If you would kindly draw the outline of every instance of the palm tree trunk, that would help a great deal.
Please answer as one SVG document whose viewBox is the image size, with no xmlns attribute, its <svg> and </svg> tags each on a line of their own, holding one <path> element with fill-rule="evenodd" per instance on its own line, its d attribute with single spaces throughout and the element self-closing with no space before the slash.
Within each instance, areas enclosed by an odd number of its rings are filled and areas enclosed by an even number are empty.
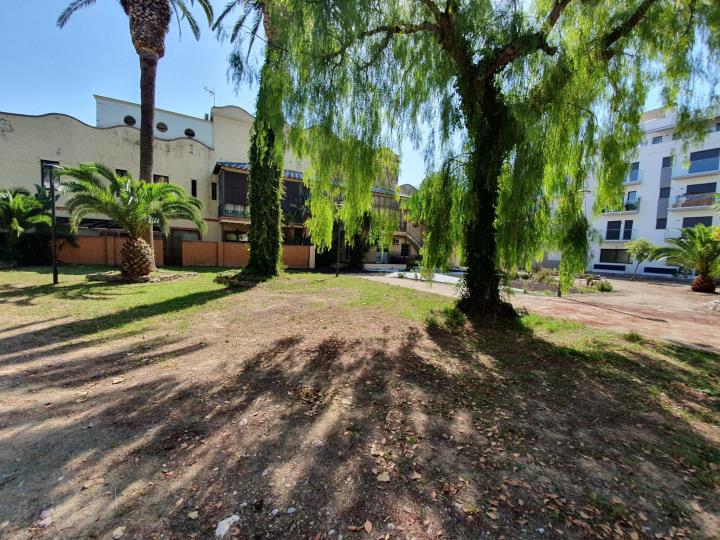
<svg viewBox="0 0 720 540">
<path fill-rule="evenodd" d="M 143 52 L 140 56 L 140 66 L 141 76 L 140 80 L 141 104 L 140 147 L 140 179 L 144 180 L 148 182 L 152 182 L 153 155 L 153 141 L 155 98 L 155 92 L 158 58 L 157 54 L 149 52 Z"/>
<path fill-rule="evenodd" d="M 158 59 L 158 55 L 151 52 L 143 52 L 139 54 L 141 75 L 140 79 L 141 107 L 140 140 L 140 179 L 152 182 L 154 130 L 155 91 Z M 151 226 L 148 236 L 148 243 L 151 247 L 153 272 L 155 269 L 154 234 Z"/>
</svg>

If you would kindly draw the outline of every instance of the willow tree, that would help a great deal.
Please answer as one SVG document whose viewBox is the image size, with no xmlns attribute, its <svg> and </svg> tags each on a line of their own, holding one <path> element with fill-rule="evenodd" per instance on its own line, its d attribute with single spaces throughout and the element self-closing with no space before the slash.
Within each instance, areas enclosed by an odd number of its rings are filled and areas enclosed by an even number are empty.
<svg viewBox="0 0 720 540">
<path fill-rule="evenodd" d="M 443 163 L 441 177 L 430 182 L 432 205 L 425 254 L 446 252 L 461 229 L 463 255 L 468 268 L 459 307 L 476 315 L 511 313 L 499 296 L 498 268 L 522 264 L 552 238 L 560 245 L 588 241 L 583 232 L 581 188 L 590 170 L 597 178 L 596 204 L 605 206 L 620 199 L 629 156 L 640 141 L 639 121 L 650 87 L 661 83 L 665 104 L 679 109 L 681 125 L 689 124 L 699 104 L 709 97 L 696 88 L 714 89 L 720 38 L 720 6 L 711 0 L 530 0 L 526 3 L 483 0 L 338 0 L 288 3 L 285 45 L 291 58 L 293 91 L 286 101 L 295 126 L 315 125 L 343 140 L 358 140 L 375 147 L 396 144 L 403 133 L 418 142 L 426 128 L 427 153 Z M 578 266 L 585 250 L 571 251 L 565 268 Z M 710 85 L 694 85 L 701 76 L 710 78 Z M 573 234 L 566 234 L 567 224 L 573 225 Z"/>
<path fill-rule="evenodd" d="M 229 37 L 235 48 L 230 56 L 229 72 L 236 85 L 259 82 L 254 123 L 251 136 L 249 188 L 248 192 L 251 220 L 249 239 L 250 252 L 248 269 L 257 274 L 269 276 L 278 274 L 282 258 L 282 211 L 284 156 L 286 145 L 285 118 L 283 112 L 283 98 L 289 86 L 289 77 L 285 51 L 282 46 L 276 15 L 273 10 L 276 4 L 281 8 L 283 3 L 270 0 L 233 0 L 227 4 L 214 25 L 220 36 L 228 35 L 222 23 L 235 9 L 241 13 L 230 29 Z M 258 72 L 251 60 L 254 45 L 258 40 L 264 42 L 263 60 Z"/>
</svg>

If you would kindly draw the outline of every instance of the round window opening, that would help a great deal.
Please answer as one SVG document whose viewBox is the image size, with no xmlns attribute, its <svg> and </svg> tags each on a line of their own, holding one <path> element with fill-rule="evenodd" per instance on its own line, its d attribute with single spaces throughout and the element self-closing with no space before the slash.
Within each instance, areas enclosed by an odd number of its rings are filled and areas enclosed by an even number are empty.
<svg viewBox="0 0 720 540">
<path fill-rule="evenodd" d="M 190 138 L 194 138 L 195 137 L 195 133 L 193 129 L 189 128 L 187 128 L 184 132 L 185 135 Z"/>
<path fill-rule="evenodd" d="M 125 124 L 132 127 L 133 126 L 136 124 L 136 120 L 133 116 L 129 115 L 126 115 L 123 120 Z"/>
<path fill-rule="evenodd" d="M 159 122 L 156 126 L 157 130 L 164 133 L 165 132 L 167 132 L 168 128 L 168 126 L 163 122 Z"/>
</svg>

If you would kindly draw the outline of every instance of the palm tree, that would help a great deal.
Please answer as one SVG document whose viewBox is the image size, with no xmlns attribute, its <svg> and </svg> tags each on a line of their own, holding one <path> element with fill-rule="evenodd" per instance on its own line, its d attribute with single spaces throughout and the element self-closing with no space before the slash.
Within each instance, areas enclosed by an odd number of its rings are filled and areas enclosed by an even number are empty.
<svg viewBox="0 0 720 540">
<path fill-rule="evenodd" d="M 39 198 L 31 194 L 23 188 L 13 188 L 0 191 L 0 232 L 4 240 L 4 257 L 11 260 L 15 258 L 17 244 L 23 233 L 32 228 L 51 225 L 51 219 L 47 212 L 47 205 Z"/>
<path fill-rule="evenodd" d="M 129 238 L 122 246 L 120 270 L 124 276 L 134 278 L 147 275 L 154 270 L 154 255 L 150 246 L 142 237 L 148 234 L 154 222 L 158 224 L 163 234 L 167 237 L 170 219 L 187 219 L 196 224 L 201 231 L 207 229 L 202 215 L 203 203 L 190 195 L 180 186 L 166 183 L 150 183 L 127 176 L 117 176 L 109 167 L 96 163 L 61 168 L 56 172 L 60 178 L 67 177 L 62 183 L 65 191 L 69 196 L 67 207 L 70 213 L 70 228 L 73 233 L 77 231 L 83 217 L 95 213 L 103 214 L 127 231 Z"/>
<path fill-rule="evenodd" d="M 714 228 L 699 224 L 692 228 L 683 229 L 681 237 L 667 240 L 673 247 L 660 247 L 652 255 L 653 260 L 666 258 L 666 263 L 693 270 L 698 274 L 693 281 L 691 285 L 692 290 L 698 292 L 714 292 L 716 288 L 714 276 L 720 271 L 720 239 L 714 237 Z"/>
<path fill-rule="evenodd" d="M 155 102 L 155 87 L 158 61 L 165 55 L 165 38 L 168 32 L 172 13 L 174 13 L 179 24 L 182 19 L 186 20 L 194 37 L 199 40 L 200 32 L 198 24 L 190 11 L 186 0 L 118 0 L 129 20 L 129 26 L 132 41 L 140 60 L 141 123 L 140 128 L 140 178 L 148 181 L 152 181 L 153 155 L 153 133 Z M 60 28 L 64 27 L 72 15 L 81 9 L 94 4 L 97 0 L 73 0 L 58 17 L 57 24 Z M 209 0 L 197 0 L 207 16 L 208 23 L 212 25 L 213 11 Z M 189 0 L 190 5 L 194 5 L 195 0 Z"/>
</svg>

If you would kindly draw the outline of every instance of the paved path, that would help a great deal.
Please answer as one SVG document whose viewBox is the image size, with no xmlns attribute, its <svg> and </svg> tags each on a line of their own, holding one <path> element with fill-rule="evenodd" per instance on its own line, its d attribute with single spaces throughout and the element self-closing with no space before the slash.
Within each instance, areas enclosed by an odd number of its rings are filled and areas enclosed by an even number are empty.
<svg viewBox="0 0 720 540">
<path fill-rule="evenodd" d="M 517 308 L 524 307 L 530 312 L 581 322 L 599 328 L 623 332 L 634 331 L 648 338 L 659 339 L 713 349 L 720 352 L 720 311 L 710 311 L 707 307 L 711 301 L 720 299 L 720 295 L 711 295 L 692 292 L 687 284 L 665 282 L 617 280 L 611 279 L 614 289 L 613 293 L 573 294 L 563 298 L 528 294 L 513 295 L 510 299 Z M 453 297 L 457 296 L 456 286 L 442 283 L 428 283 L 376 274 L 356 274 L 363 278 Z"/>
</svg>

